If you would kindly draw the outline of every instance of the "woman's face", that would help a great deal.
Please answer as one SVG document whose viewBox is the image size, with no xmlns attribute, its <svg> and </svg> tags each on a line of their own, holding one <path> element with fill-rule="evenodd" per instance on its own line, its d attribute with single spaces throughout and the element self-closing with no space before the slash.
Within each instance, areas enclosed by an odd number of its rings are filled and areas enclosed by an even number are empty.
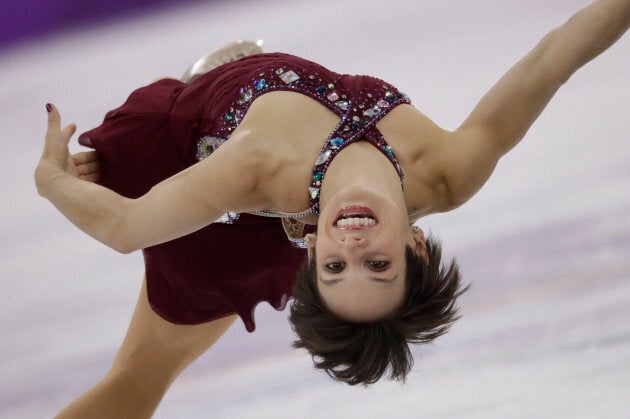
<svg viewBox="0 0 630 419">
<path fill-rule="evenodd" d="M 316 238 L 311 239 L 311 246 L 315 249 L 316 265 L 318 274 L 317 283 L 319 292 L 325 304 L 334 314 L 351 321 L 369 321 L 378 319 L 398 308 L 402 302 L 405 292 L 405 273 L 406 269 L 405 250 L 407 245 L 414 247 L 420 252 L 426 252 L 422 231 L 413 233 L 410 227 L 406 210 L 390 200 L 364 190 L 355 190 L 360 188 L 352 188 L 334 196 L 320 215 Z"/>
</svg>

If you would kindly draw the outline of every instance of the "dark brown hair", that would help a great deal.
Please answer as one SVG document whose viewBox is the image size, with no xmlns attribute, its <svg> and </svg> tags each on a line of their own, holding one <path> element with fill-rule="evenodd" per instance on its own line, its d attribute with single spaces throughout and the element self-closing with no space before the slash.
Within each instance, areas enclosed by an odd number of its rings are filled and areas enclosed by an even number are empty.
<svg viewBox="0 0 630 419">
<path fill-rule="evenodd" d="M 409 245 L 406 249 L 406 293 L 401 307 L 386 317 L 375 321 L 361 323 L 344 320 L 331 313 L 324 304 L 317 289 L 317 274 L 314 256 L 311 261 L 305 260 L 293 289 L 294 302 L 290 310 L 290 321 L 298 339 L 292 344 L 296 348 L 304 348 L 310 352 L 316 368 L 325 370 L 327 374 L 336 380 L 352 385 L 361 384 L 373 384 L 389 371 L 389 379 L 403 381 L 413 365 L 413 358 L 409 348 L 410 343 L 418 344 L 427 343 L 447 332 L 451 324 L 459 318 L 455 300 L 469 287 L 461 288 L 459 268 L 453 259 L 447 267 L 441 264 L 441 244 L 432 237 L 426 240 L 429 259 L 428 265 Z"/>
</svg>

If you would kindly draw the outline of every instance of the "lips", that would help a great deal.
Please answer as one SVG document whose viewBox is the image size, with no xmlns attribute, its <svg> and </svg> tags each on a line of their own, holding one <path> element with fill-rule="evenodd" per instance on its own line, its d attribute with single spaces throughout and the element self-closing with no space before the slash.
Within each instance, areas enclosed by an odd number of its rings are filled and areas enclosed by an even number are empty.
<svg viewBox="0 0 630 419">
<path fill-rule="evenodd" d="M 370 228 L 378 224 L 378 222 L 373 211 L 368 207 L 352 205 L 342 208 L 337 214 L 334 224 L 335 228 L 346 230 L 357 230 Z"/>
</svg>

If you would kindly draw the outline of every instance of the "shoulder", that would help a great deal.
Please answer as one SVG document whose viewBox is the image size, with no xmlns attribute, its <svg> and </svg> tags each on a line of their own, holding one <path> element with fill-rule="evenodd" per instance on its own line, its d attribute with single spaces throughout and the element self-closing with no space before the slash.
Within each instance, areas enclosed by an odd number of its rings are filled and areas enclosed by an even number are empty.
<svg viewBox="0 0 630 419">
<path fill-rule="evenodd" d="M 485 131 L 470 129 L 468 130 L 445 131 L 438 142 L 433 143 L 431 156 L 439 187 L 442 205 L 440 212 L 450 211 L 462 205 L 472 198 L 482 187 L 487 181 L 493 172 L 501 155 L 487 140 Z"/>
<path fill-rule="evenodd" d="M 457 208 L 469 200 L 480 189 L 490 176 L 500 156 L 494 148 L 490 147 L 483 130 L 465 129 L 450 131 L 439 126 L 417 109 L 411 106 L 401 106 L 392 112 L 391 118 L 384 119 L 380 127 L 387 140 L 392 144 L 405 171 L 407 183 L 411 197 L 411 210 L 419 216 L 437 212 L 445 212 Z"/>
<path fill-rule="evenodd" d="M 386 140 L 393 148 L 405 174 L 405 184 L 410 214 L 417 216 L 423 216 L 432 213 L 445 211 L 451 200 L 448 191 L 447 180 L 449 145 L 452 141 L 452 134 L 440 127 L 416 108 L 410 105 L 402 105 L 395 108 L 379 123 L 378 127 Z"/>
<path fill-rule="evenodd" d="M 175 176 L 186 180 L 183 184 L 192 196 L 197 196 L 199 200 L 205 201 L 216 209 L 243 212 L 264 208 L 268 203 L 266 198 L 260 191 L 259 185 L 265 176 L 266 164 L 270 156 L 263 146 L 259 145 L 254 135 L 246 131 L 234 131 L 233 135 L 213 153 L 188 169 Z"/>
<path fill-rule="evenodd" d="M 237 175 L 242 178 L 251 180 L 252 182 L 260 178 L 264 177 L 264 173 L 269 170 L 275 161 L 272 150 L 268 143 L 268 136 L 263 132 L 247 129 L 241 130 L 239 129 L 234 131 L 233 135 L 206 160 L 210 160 L 208 166 L 215 166 L 220 167 L 222 172 Z M 212 169 L 212 171 L 217 171 L 217 169 Z"/>
</svg>

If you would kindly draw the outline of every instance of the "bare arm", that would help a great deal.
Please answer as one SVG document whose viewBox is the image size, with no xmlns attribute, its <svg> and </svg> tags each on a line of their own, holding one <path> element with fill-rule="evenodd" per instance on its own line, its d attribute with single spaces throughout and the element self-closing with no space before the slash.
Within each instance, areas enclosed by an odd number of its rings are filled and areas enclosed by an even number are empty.
<svg viewBox="0 0 630 419">
<path fill-rule="evenodd" d="M 445 181 L 450 194 L 451 208 L 460 205 L 474 195 L 489 178 L 499 158 L 513 148 L 522 138 L 560 87 L 582 66 L 603 52 L 624 34 L 630 25 L 630 0 L 598 0 L 576 13 L 564 24 L 548 33 L 535 48 L 511 68 L 481 100 L 461 126 L 454 132 L 445 148 L 443 167 Z"/>
<path fill-rule="evenodd" d="M 60 115 L 54 106 L 49 113 L 49 122 L 44 151 L 35 173 L 38 192 L 53 203 L 69 220 L 89 235 L 120 252 L 126 253 L 177 238 L 195 231 L 215 221 L 227 211 L 247 211 L 260 208 L 261 196 L 255 192 L 258 173 L 255 153 L 249 153 L 242 148 L 228 147 L 228 142 L 208 158 L 153 187 L 148 193 L 137 199 L 128 199 L 106 188 L 76 177 L 68 166 L 68 153 L 67 144 L 75 129 L 73 125 L 60 129 Z"/>
</svg>

